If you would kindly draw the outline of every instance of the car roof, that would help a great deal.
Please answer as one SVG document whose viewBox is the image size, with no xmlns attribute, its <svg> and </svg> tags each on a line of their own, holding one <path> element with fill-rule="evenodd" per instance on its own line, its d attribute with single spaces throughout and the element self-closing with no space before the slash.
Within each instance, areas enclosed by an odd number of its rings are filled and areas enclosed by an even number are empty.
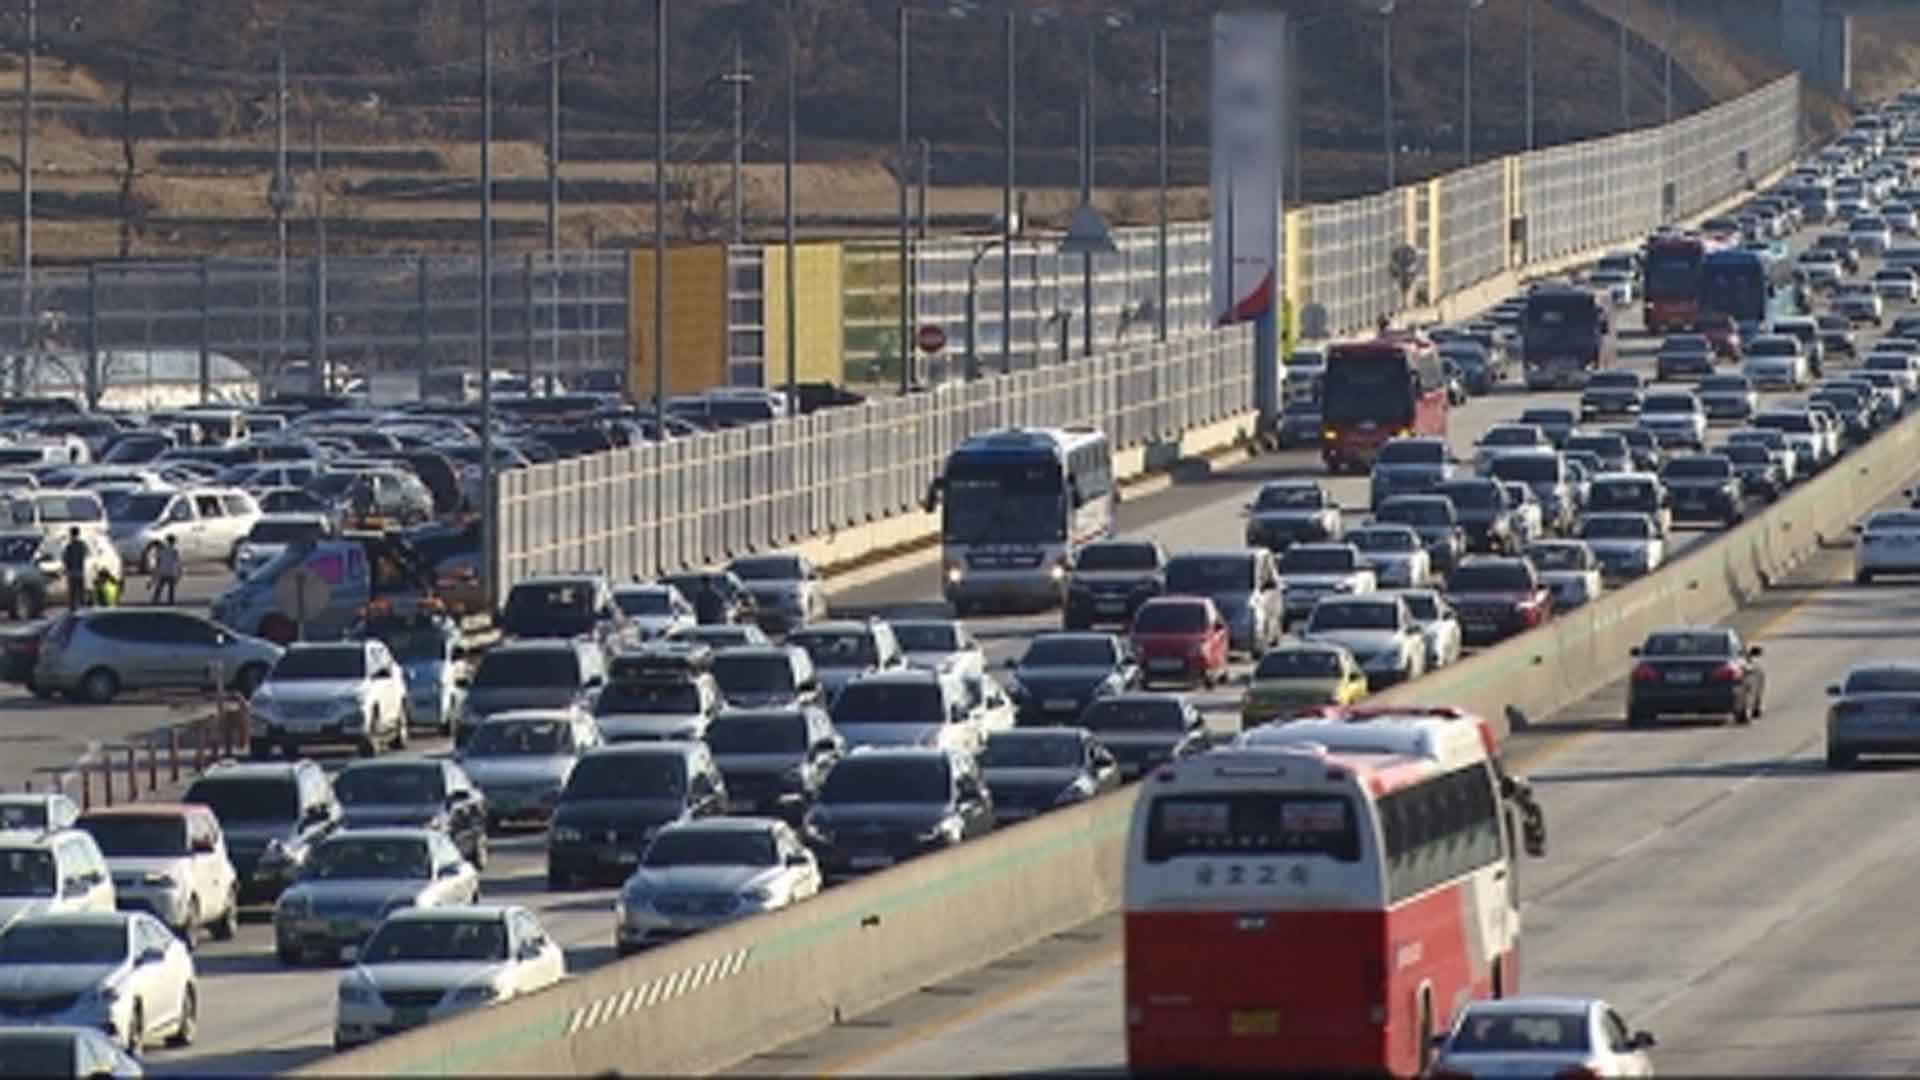
<svg viewBox="0 0 1920 1080">
<path fill-rule="evenodd" d="M 485 657 L 507 652 L 566 651 L 575 651 L 582 646 L 580 641 L 570 638 L 524 638 L 500 642 L 488 650 L 481 660 L 484 664 Z"/>
<path fill-rule="evenodd" d="M 1185 696 L 1177 693 L 1137 690 L 1110 695 L 1097 699 L 1091 704 L 1114 703 L 1141 704 L 1146 703 L 1158 704 L 1173 703 L 1185 706 L 1191 704 Z"/>
<path fill-rule="evenodd" d="M 325 838 L 321 843 L 329 843 L 345 839 L 400 840 L 416 840 L 425 841 L 439 831 L 421 827 L 382 826 L 358 828 L 349 827 L 333 833 Z"/>
<path fill-rule="evenodd" d="M 460 904 L 429 907 L 405 907 L 397 909 L 387 916 L 387 921 L 456 921 L 468 919 L 502 919 L 511 911 L 516 909 L 517 905 L 485 904 Z"/>
<path fill-rule="evenodd" d="M 898 761 L 950 760 L 954 753 L 946 749 L 934 747 L 881 746 L 862 746 L 849 753 L 835 768 L 843 768 L 849 763 L 857 761 L 879 762 Z"/>
<path fill-rule="evenodd" d="M 535 575 L 524 578 L 514 584 L 515 589 L 522 586 L 567 585 L 587 583 L 596 584 L 605 580 L 605 575 L 591 572 L 580 572 L 576 573 Z"/>
<path fill-rule="evenodd" d="M 786 823 L 774 817 L 750 817 L 717 816 L 669 823 L 660 832 L 737 834 L 770 831 Z"/>
<path fill-rule="evenodd" d="M 1059 737 L 1069 735 L 1082 738 L 1091 737 L 1091 729 L 1070 725 L 1047 725 L 1015 728 L 1007 729 L 990 733 L 989 740 L 1015 740 L 1042 737 Z"/>
<path fill-rule="evenodd" d="M 293 762 L 268 762 L 234 761 L 222 762 L 193 780 L 194 785 L 206 782 L 269 778 L 280 778 L 292 781 L 299 769 L 315 767 L 313 762 L 306 758 Z"/>
<path fill-rule="evenodd" d="M 810 622 L 795 630 L 793 634 L 816 633 L 868 633 L 873 627 L 874 620 L 835 619 Z"/>
<path fill-rule="evenodd" d="M 57 912 L 47 911 L 21 917 L 14 925 L 30 922 L 88 926 L 123 926 L 137 913 L 129 911 L 71 911 Z"/>
<path fill-rule="evenodd" d="M 1603 1003 L 1598 999 L 1563 996 L 1536 995 L 1532 996 L 1516 996 L 1497 999 L 1478 999 L 1470 1001 L 1465 1008 L 1465 1012 L 1478 1015 L 1493 1014 L 1498 1015 L 1548 1012 L 1578 1015 L 1585 1015 Z"/>
<path fill-rule="evenodd" d="M 698 754 L 706 745 L 700 742 L 659 740 L 655 741 L 625 742 L 594 748 L 587 756 L 592 757 L 629 756 L 642 757 L 651 756 L 684 758 Z"/>
<path fill-rule="evenodd" d="M 142 802 L 133 804 L 90 809 L 83 814 L 81 820 L 86 821 L 105 819 L 134 819 L 160 817 L 186 817 L 190 815 L 211 813 L 211 809 L 203 804 L 156 802 Z"/>
</svg>

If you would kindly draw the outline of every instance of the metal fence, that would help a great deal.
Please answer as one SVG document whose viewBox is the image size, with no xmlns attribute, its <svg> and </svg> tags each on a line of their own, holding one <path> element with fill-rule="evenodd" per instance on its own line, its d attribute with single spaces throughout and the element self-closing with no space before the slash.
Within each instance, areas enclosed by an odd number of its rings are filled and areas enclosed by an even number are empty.
<svg viewBox="0 0 1920 1080">
<path fill-rule="evenodd" d="M 477 366 L 481 297 L 480 261 L 475 257 L 408 255 L 329 258 L 289 260 L 284 269 L 272 259 L 212 259 L 190 262 L 101 263 L 79 269 L 36 269 L 29 285 L 18 270 L 0 273 L 0 350 L 114 352 L 185 350 L 229 357 L 264 379 L 291 361 L 323 358 L 361 372 Z M 569 251 L 550 258 L 545 252 L 496 260 L 493 275 L 495 362 L 503 367 L 540 372 L 627 364 L 629 265 L 625 251 Z"/>
<path fill-rule="evenodd" d="M 1117 230 L 1120 254 L 1098 260 L 1095 356 L 1078 356 L 1079 334 L 1070 334 L 1057 364 L 1047 343 L 1081 307 L 1079 262 L 1025 243 L 1016 247 L 1012 334 L 1017 370 L 903 398 L 515 471 L 501 477 L 496 497 L 499 581 L 539 572 L 597 568 L 622 577 L 708 563 L 901 515 L 916 506 L 944 455 L 966 434 L 1000 425 L 1097 424 L 1124 448 L 1252 409 L 1253 352 L 1246 328 L 1208 326 L 1207 225 L 1185 225 L 1170 244 L 1170 342 L 1125 345 L 1125 332 L 1157 288 L 1157 237 L 1148 229 Z M 1432 242 L 1430 292 L 1457 292 L 1512 267 L 1635 240 L 1663 221 L 1695 214 L 1788 162 L 1797 147 L 1799 83 L 1793 76 L 1673 125 L 1491 162 L 1431 183 L 1292 212 L 1288 294 L 1316 334 L 1349 334 L 1401 305 L 1388 258 L 1401 243 Z M 1000 339 L 1000 254 L 980 240 L 918 245 L 916 322 L 943 325 L 962 356 L 972 344 L 988 372 L 996 370 Z M 877 265 L 844 278 L 856 284 L 843 319 L 848 352 L 883 357 L 897 334 L 897 277 Z M 884 260 L 883 248 L 851 249 L 848 257 Z"/>
<path fill-rule="evenodd" d="M 951 448 L 969 433 L 1004 426 L 1095 425 L 1108 433 L 1117 448 L 1137 446 L 1248 412 L 1253 406 L 1252 328 L 1236 327 L 1161 344 L 1139 344 L 1059 365 L 953 385 L 939 392 L 871 401 L 860 406 L 521 469 L 500 476 L 497 500 L 500 580 L 513 581 L 532 574 L 593 568 L 621 578 L 725 561 L 734 556 L 883 520 L 915 509 Z"/>
</svg>

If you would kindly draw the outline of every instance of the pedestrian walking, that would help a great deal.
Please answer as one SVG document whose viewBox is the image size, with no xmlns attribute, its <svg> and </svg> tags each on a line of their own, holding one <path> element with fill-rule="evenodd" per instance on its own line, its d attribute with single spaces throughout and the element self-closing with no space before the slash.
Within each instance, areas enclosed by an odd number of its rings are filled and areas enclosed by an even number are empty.
<svg viewBox="0 0 1920 1080">
<path fill-rule="evenodd" d="M 177 589 L 182 573 L 182 559 L 175 538 L 169 535 L 156 554 L 151 585 L 151 602 L 156 605 L 164 603 L 170 605 L 177 603 Z"/>
<path fill-rule="evenodd" d="M 90 584 L 86 575 L 86 567 L 89 550 L 77 526 L 70 529 L 69 540 L 62 550 L 61 559 L 67 578 L 70 608 L 77 610 L 86 606 Z"/>
</svg>

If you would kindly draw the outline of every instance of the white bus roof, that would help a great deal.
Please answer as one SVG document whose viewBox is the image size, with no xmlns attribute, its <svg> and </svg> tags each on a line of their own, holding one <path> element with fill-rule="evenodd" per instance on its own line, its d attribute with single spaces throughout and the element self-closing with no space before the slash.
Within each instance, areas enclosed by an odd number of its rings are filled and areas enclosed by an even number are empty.
<svg viewBox="0 0 1920 1080">
<path fill-rule="evenodd" d="M 978 432 L 965 438 L 955 452 L 1006 450 L 1024 450 L 1051 449 L 1063 455 L 1088 444 L 1105 441 L 1106 435 L 1096 428 L 1080 427 L 1062 429 L 1014 427 Z"/>
<path fill-rule="evenodd" d="M 1488 758 L 1494 751 L 1491 729 L 1481 718 L 1452 709 L 1398 713 L 1384 711 L 1301 719 L 1264 725 L 1241 735 L 1237 745 L 1264 748 L 1298 746 L 1320 747 L 1331 753 L 1350 756 L 1387 755 L 1425 760 L 1447 770 Z"/>
</svg>

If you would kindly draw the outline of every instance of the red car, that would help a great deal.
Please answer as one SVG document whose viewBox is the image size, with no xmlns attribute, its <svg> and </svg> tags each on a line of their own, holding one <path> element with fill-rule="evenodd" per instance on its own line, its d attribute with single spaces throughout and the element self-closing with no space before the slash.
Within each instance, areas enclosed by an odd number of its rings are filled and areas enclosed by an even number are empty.
<svg viewBox="0 0 1920 1080">
<path fill-rule="evenodd" d="M 1211 598 L 1181 596 L 1150 599 L 1137 610 L 1131 628 L 1131 638 L 1142 674 L 1142 686 L 1161 680 L 1211 686 L 1227 677 L 1230 635 L 1226 621 Z"/>
</svg>

